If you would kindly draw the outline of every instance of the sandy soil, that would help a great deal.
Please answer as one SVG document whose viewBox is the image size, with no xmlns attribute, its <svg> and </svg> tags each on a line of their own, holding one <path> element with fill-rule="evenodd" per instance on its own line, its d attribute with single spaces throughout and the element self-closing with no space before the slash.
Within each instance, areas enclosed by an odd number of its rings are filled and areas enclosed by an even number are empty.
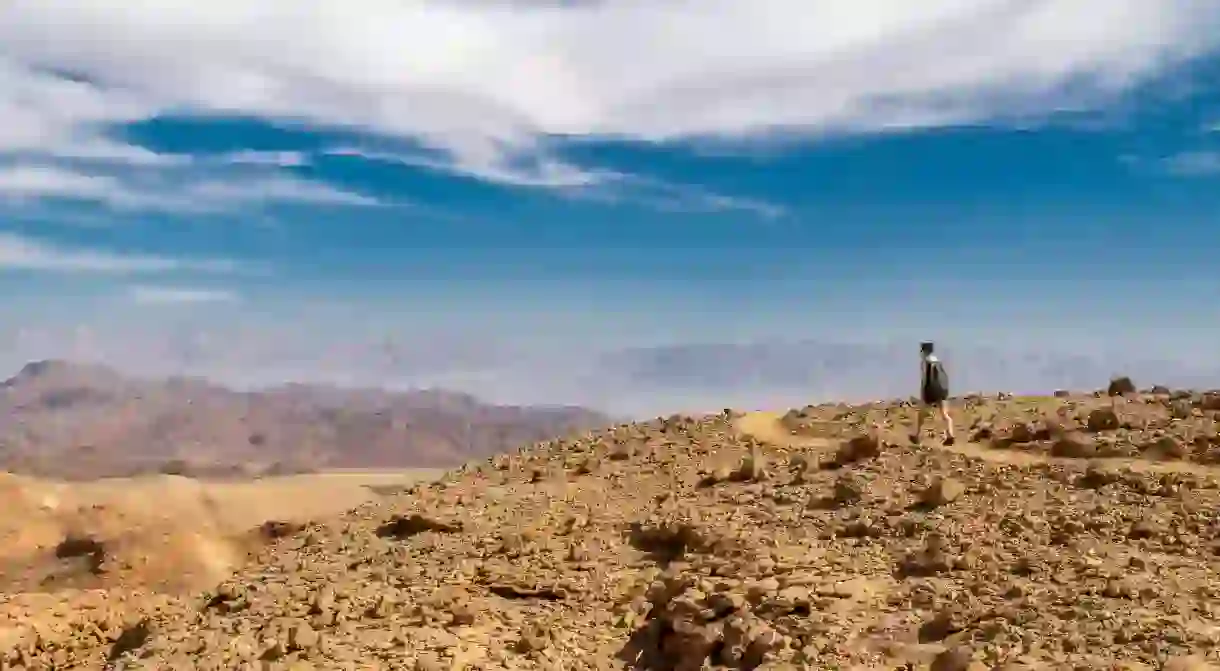
<svg viewBox="0 0 1220 671">
<path fill-rule="evenodd" d="M 0 587 L 7 591 L 29 591 L 60 586 L 103 587 L 115 584 L 152 587 L 174 591 L 201 588 L 227 575 L 278 533 L 276 528 L 259 529 L 270 521 L 288 527 L 352 509 L 417 481 L 435 479 L 441 472 L 426 469 L 405 471 L 348 470 L 328 473 L 274 477 L 242 482 L 210 482 L 164 475 L 67 483 L 0 474 L 0 504 L 6 512 L 0 520 Z M 91 566 L 92 551 L 64 549 L 68 540 L 101 545 L 104 567 Z"/>
</svg>

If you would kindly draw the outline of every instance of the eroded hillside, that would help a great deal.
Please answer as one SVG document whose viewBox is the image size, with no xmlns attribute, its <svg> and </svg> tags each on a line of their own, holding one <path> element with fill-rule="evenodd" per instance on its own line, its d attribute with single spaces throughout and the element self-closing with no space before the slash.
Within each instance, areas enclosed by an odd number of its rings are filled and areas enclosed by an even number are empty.
<svg viewBox="0 0 1220 671">
<path fill-rule="evenodd" d="M 0 386 L 0 470 L 51 478 L 82 480 L 158 473 L 213 478 L 233 478 L 348 468 L 386 469 L 452 467 L 527 443 L 607 425 L 611 420 L 600 413 L 576 407 L 490 405 L 465 394 L 440 390 L 394 392 L 304 385 L 291 385 L 255 391 L 236 391 L 194 378 L 136 379 L 107 368 L 60 361 L 38 361 L 30 363 Z"/>
<path fill-rule="evenodd" d="M 7 657 L 35 668 L 100 667 L 108 656 L 113 668 L 304 669 L 511 669 L 886 668 L 978 669 L 1001 668 L 1202 668 L 1220 641 L 1216 599 L 1220 591 L 1220 474 L 1213 468 L 1219 395 L 1165 392 L 1118 397 L 972 398 L 958 405 L 963 442 L 947 450 L 929 434 L 921 447 L 907 439 L 914 410 L 901 403 L 817 406 L 783 415 L 729 413 L 617 427 L 582 439 L 544 443 L 372 501 L 341 517 L 317 520 L 266 548 L 248 565 L 199 598 L 60 592 L 59 604 L 85 599 L 94 605 L 60 616 L 30 595 L 8 598 Z M 35 634 L 19 615 L 60 622 Z"/>
</svg>

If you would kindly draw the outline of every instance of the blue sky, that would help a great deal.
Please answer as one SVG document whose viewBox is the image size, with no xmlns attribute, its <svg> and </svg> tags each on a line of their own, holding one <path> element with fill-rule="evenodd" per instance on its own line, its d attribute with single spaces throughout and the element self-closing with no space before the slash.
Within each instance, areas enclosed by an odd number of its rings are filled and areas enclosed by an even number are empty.
<svg viewBox="0 0 1220 671">
<path fill-rule="evenodd" d="M 241 385 L 297 380 L 401 386 L 445 384 L 506 401 L 582 402 L 628 412 L 905 393 L 914 340 L 934 338 L 957 357 L 956 378 L 973 388 L 1089 386 L 1120 369 L 1160 378 L 1209 381 L 1220 368 L 1215 342 L 1220 275 L 1220 5 L 1202 0 L 706 1 L 659 3 L 613 0 L 578 4 L 372 2 L 360 13 L 322 2 L 156 3 L 136 11 L 101 2 L 63 4 L 16 1 L 0 9 L 0 341 L 0 366 L 15 369 L 28 358 L 57 357 L 101 361 L 141 374 L 190 372 Z"/>
</svg>

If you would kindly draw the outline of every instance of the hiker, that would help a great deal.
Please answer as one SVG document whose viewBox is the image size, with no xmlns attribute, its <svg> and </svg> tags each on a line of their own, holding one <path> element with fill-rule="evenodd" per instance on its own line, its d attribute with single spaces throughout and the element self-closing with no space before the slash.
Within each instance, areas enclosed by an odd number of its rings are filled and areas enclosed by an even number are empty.
<svg viewBox="0 0 1220 671">
<path fill-rule="evenodd" d="M 913 444 L 920 444 L 925 416 L 935 407 L 939 409 L 940 414 L 945 423 L 945 436 L 943 444 L 949 447 L 955 443 L 954 426 L 948 409 L 949 387 L 948 376 L 943 364 L 934 353 L 934 346 L 932 342 L 922 342 L 921 347 L 921 373 L 920 396 L 921 405 L 917 414 L 915 432 L 910 437 Z"/>
</svg>

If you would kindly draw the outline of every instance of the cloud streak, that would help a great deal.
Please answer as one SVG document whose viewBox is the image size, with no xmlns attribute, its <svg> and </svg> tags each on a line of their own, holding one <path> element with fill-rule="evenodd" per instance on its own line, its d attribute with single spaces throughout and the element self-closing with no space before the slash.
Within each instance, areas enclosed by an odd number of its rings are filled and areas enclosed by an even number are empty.
<svg viewBox="0 0 1220 671">
<path fill-rule="evenodd" d="M 0 168 L 0 205 L 6 201 L 19 203 L 50 199 L 67 199 L 93 202 L 116 210 L 131 211 L 161 211 L 199 214 L 227 212 L 250 206 L 292 203 L 339 206 L 377 206 L 377 199 L 320 183 L 277 174 L 228 177 L 201 177 L 191 174 L 176 174 L 162 170 L 147 173 L 126 171 L 122 177 L 111 174 L 94 174 L 47 164 L 25 163 Z"/>
<path fill-rule="evenodd" d="M 238 294 L 229 290 L 166 286 L 137 285 L 129 288 L 127 294 L 133 302 L 143 305 L 174 305 L 208 303 L 234 303 L 240 300 Z"/>
<path fill-rule="evenodd" d="M 247 268 L 242 264 L 228 259 L 189 259 L 150 255 L 112 252 L 101 250 L 62 246 L 33 238 L 9 233 L 0 233 L 0 271 L 39 271 L 60 273 L 121 275 L 136 274 L 148 274 L 187 271 L 224 274 L 241 272 Z"/>
<path fill-rule="evenodd" d="M 223 154 L 219 157 L 219 161 L 233 164 L 258 165 L 280 167 L 300 167 L 310 164 L 309 157 L 302 152 L 292 151 L 264 151 L 245 150 Z"/>
<path fill-rule="evenodd" d="M 488 164 L 477 167 L 458 164 L 446 158 L 421 152 L 395 152 L 368 150 L 351 147 L 336 147 L 325 151 L 327 155 L 357 157 L 369 161 L 413 167 L 515 187 L 555 189 L 572 198 L 609 203 L 630 202 L 665 211 L 714 213 L 719 212 L 745 212 L 770 219 L 781 216 L 786 212 L 782 206 L 761 200 L 718 193 L 698 186 L 676 183 L 614 170 L 586 168 L 547 157 L 524 157 L 524 161 L 509 168 Z"/>
<path fill-rule="evenodd" d="M 1187 177 L 1220 174 L 1220 151 L 1195 150 L 1178 153 L 1163 160 L 1162 165 L 1167 172 L 1175 175 Z"/>
<path fill-rule="evenodd" d="M 757 137 L 781 131 L 805 135 L 929 127 L 1011 116 L 1037 117 L 1106 100 L 1220 46 L 1220 5 L 1206 0 L 935 0 L 901 4 L 885 0 L 682 0 L 660 3 L 620 0 L 569 5 L 371 0 L 359 13 L 319 0 L 269 0 L 255 4 L 169 2 L 132 8 L 98 0 L 70 3 L 12 0 L 0 9 L 0 152 L 34 151 L 52 155 L 91 153 L 151 158 L 108 137 L 107 128 L 165 113 L 238 114 L 365 130 L 382 136 L 408 139 L 443 153 L 445 161 L 472 175 L 503 181 L 569 186 L 587 175 L 550 154 L 546 137 L 586 136 L 656 142 L 705 138 Z"/>
</svg>

